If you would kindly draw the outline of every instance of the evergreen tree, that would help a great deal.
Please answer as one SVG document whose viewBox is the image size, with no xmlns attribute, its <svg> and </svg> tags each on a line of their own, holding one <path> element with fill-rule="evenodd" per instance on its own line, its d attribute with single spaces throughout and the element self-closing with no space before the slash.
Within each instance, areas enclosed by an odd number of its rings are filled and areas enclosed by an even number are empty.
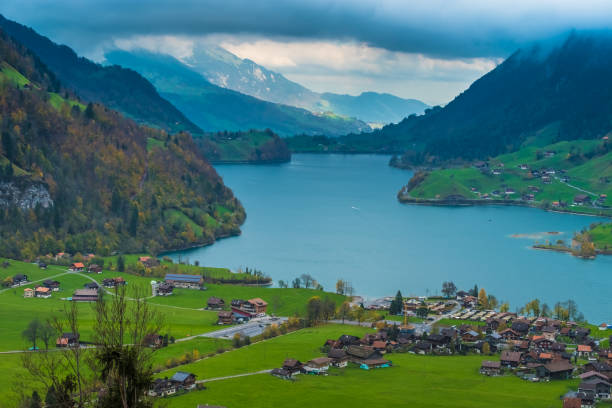
<svg viewBox="0 0 612 408">
<path fill-rule="evenodd" d="M 132 211 L 130 218 L 129 226 L 128 230 L 131 236 L 136 236 L 136 234 L 138 229 L 139 219 L 138 208 L 135 206 L 133 206 Z"/>
<path fill-rule="evenodd" d="M 117 267 L 118 271 L 123 272 L 125 271 L 125 260 L 123 256 L 124 255 L 119 255 L 117 259 Z"/>
<path fill-rule="evenodd" d="M 33 391 L 30 401 L 29 408 L 42 408 L 42 401 L 37 391 Z"/>
</svg>

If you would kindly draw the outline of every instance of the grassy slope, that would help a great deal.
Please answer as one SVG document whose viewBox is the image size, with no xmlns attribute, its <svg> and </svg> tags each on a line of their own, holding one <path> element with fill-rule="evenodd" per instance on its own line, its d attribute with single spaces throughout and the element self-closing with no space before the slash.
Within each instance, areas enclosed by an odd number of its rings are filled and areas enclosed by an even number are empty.
<svg viewBox="0 0 612 408">
<path fill-rule="evenodd" d="M 572 162 L 567 159 L 570 151 L 578 149 L 584 154 L 591 151 L 603 142 L 596 140 L 580 140 L 568 142 L 562 142 L 542 147 L 530 145 L 516 152 L 499 156 L 489 161 L 492 168 L 503 162 L 504 169 L 501 175 L 482 174 L 479 170 L 471 167 L 439 170 L 431 172 L 425 181 L 409 192 L 412 197 L 429 199 L 440 198 L 455 194 L 460 194 L 467 198 L 478 198 L 477 194 L 471 191 L 471 187 L 482 193 L 490 193 L 495 190 L 504 191 L 506 187 L 513 188 L 517 193 L 510 197 L 519 200 L 522 193 L 528 193 L 528 186 L 533 185 L 538 187 L 542 190 L 534 195 L 536 204 L 555 201 L 573 202 L 573 197 L 581 192 L 553 178 L 551 184 L 545 185 L 538 179 L 529 179 L 528 171 L 517 168 L 521 164 L 526 164 L 535 169 L 546 168 L 565 169 L 570 179 L 569 184 L 586 189 L 597 194 L 605 193 L 609 195 L 606 204 L 612 206 L 612 184 L 603 181 L 602 177 L 612 177 L 611 153 L 583 162 Z M 612 216 L 612 211 L 577 207 L 570 207 L 575 211 L 596 214 L 601 212 Z M 556 153 L 553 157 L 537 159 L 536 151 L 554 150 Z"/>
<path fill-rule="evenodd" d="M 163 404 L 176 408 L 189 407 L 205 403 L 213 405 L 262 407 L 279 406 L 305 407 L 350 406 L 483 407 L 560 407 L 559 397 L 571 387 L 577 385 L 576 381 L 555 381 L 548 383 L 530 383 L 514 377 L 483 377 L 478 372 L 481 361 L 487 358 L 480 356 L 435 357 L 406 354 L 391 354 L 386 356 L 394 362 L 394 368 L 366 371 L 352 367 L 341 370 L 333 370 L 328 377 L 300 376 L 296 382 L 283 381 L 266 374 L 207 383 L 207 390 L 161 400 L 159 406 Z M 302 331 L 218 356 L 184 367 L 188 371 L 198 374 L 201 379 L 256 371 L 277 366 L 288 356 L 305 360 L 321 355 L 317 349 L 325 338 L 354 331 L 355 327 L 327 326 L 322 328 L 310 329 L 309 333 Z"/>
</svg>

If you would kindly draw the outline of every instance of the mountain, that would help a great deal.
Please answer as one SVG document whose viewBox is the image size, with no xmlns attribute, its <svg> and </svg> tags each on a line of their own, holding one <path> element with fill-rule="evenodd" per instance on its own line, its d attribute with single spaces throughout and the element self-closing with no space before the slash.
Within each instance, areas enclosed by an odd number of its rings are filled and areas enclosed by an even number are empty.
<svg viewBox="0 0 612 408">
<path fill-rule="evenodd" d="M 281 74 L 267 69 L 248 59 L 241 59 L 218 45 L 202 44 L 195 47 L 193 55 L 184 59 L 185 63 L 204 76 L 208 81 L 219 86 L 237 91 L 267 101 L 303 108 L 315 112 L 326 112 L 330 111 L 340 115 L 358 118 L 369 123 L 378 123 L 382 124 L 398 122 L 411 114 L 420 114 L 429 106 L 415 99 L 404 99 L 388 94 L 381 94 L 373 92 L 365 92 L 358 96 L 342 95 L 331 93 L 318 93 L 288 79 Z"/>
<path fill-rule="evenodd" d="M 270 129 L 283 136 L 298 134 L 321 134 L 336 136 L 353 132 L 369 131 L 370 127 L 366 123 L 350 118 L 329 114 L 314 114 L 304 109 L 268 102 L 224 88 L 212 84 L 192 68 L 171 56 L 143 51 L 112 51 L 105 55 L 108 62 L 128 67 L 138 72 L 154 84 L 157 90 L 195 123 L 206 131 L 244 131 L 252 129 Z"/>
<path fill-rule="evenodd" d="M 86 105 L 60 83 L 56 77 L 33 52 L 15 41 L 0 29 L 0 140 L 0 256 L 33 259 L 38 255 L 63 251 L 107 255 L 114 251 L 135 252 L 145 251 L 156 253 L 162 250 L 208 244 L 220 237 L 239 233 L 239 227 L 245 217 L 243 208 L 213 169 L 199 152 L 190 135 L 184 132 L 171 135 L 161 130 L 142 126 L 103 105 L 90 103 Z"/>
<path fill-rule="evenodd" d="M 401 139 L 405 146 L 415 145 L 394 164 L 404 166 L 462 160 L 482 159 L 519 149 L 522 144 L 535 138 L 545 137 L 541 144 L 547 144 L 565 140 L 600 138 L 612 130 L 612 82 L 609 74 L 612 69 L 612 36 L 586 33 L 573 33 L 561 44 L 551 48 L 537 45 L 527 49 L 517 51 L 496 68 L 476 81 L 464 92 L 443 108 L 432 109 L 424 116 L 408 118 L 397 125 L 384 127 L 375 137 L 386 140 Z"/>
<path fill-rule="evenodd" d="M 79 96 L 87 101 L 101 103 L 112 109 L 117 110 L 138 122 L 160 128 L 172 132 L 180 131 L 201 132 L 199 128 L 190 121 L 170 103 L 159 95 L 153 86 L 139 74 L 131 70 L 115 66 L 104 67 L 78 55 L 69 47 L 57 44 L 45 37 L 38 34 L 32 29 L 7 19 L 0 15 L 0 27 L 9 35 L 35 53 L 42 62 L 49 67 L 66 87 L 77 92 Z"/>
</svg>

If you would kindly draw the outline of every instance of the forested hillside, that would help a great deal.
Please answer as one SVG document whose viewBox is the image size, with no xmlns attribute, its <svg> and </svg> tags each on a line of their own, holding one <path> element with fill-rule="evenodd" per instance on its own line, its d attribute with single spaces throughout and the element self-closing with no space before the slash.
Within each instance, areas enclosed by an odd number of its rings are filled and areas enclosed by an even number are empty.
<svg viewBox="0 0 612 408">
<path fill-rule="evenodd" d="M 37 57 L 53 71 L 66 87 L 74 91 L 84 100 L 103 104 L 108 107 L 119 111 L 138 122 L 173 132 L 180 131 L 200 132 L 199 128 L 188 119 L 169 102 L 160 96 L 152 85 L 137 72 L 117 66 L 104 67 L 78 55 L 69 47 L 57 44 L 27 27 L 7 19 L 0 15 L 0 27 L 9 35 L 35 53 Z"/>
<path fill-rule="evenodd" d="M 102 256 L 117 250 L 128 252 L 147 251 L 155 253 L 161 250 L 210 243 L 217 237 L 239 233 L 239 226 L 244 218 L 244 210 L 213 169 L 198 151 L 190 135 L 186 133 L 171 135 L 163 131 L 141 126 L 104 106 L 90 103 L 85 105 L 66 89 L 33 53 L 0 31 L 0 133 L 0 254 L 5 257 L 30 259 L 40 254 L 66 252 L 93 252 Z"/>
</svg>

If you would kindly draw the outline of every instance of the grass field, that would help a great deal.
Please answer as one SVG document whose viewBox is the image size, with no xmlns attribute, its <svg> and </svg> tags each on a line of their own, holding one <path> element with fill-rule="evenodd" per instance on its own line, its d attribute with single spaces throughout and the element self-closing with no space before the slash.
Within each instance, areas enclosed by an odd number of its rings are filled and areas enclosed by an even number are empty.
<svg viewBox="0 0 612 408">
<path fill-rule="evenodd" d="M 393 361 L 394 368 L 367 371 L 352 367 L 332 370 L 330 376 L 322 377 L 302 375 L 294 382 L 283 380 L 264 374 L 207 383 L 207 390 L 161 400 L 158 405 L 176 408 L 194 407 L 198 404 L 222 405 L 230 408 L 243 406 L 258 407 L 282 406 L 303 407 L 387 406 L 392 407 L 494 407 L 499 408 L 531 407 L 536 408 L 561 407 L 560 397 L 570 388 L 578 385 L 576 380 L 545 383 L 530 383 L 513 376 L 492 378 L 481 376 L 478 372 L 483 356 L 436 357 L 407 354 L 387 354 L 387 358 Z M 277 366 L 288 356 L 304 360 L 320 355 L 316 349 L 320 340 L 328 335 L 350 332 L 349 328 L 329 326 L 314 330 L 309 334 L 299 332 L 218 356 L 184 367 L 186 371 L 197 373 L 201 379 L 256 371 Z"/>
</svg>

